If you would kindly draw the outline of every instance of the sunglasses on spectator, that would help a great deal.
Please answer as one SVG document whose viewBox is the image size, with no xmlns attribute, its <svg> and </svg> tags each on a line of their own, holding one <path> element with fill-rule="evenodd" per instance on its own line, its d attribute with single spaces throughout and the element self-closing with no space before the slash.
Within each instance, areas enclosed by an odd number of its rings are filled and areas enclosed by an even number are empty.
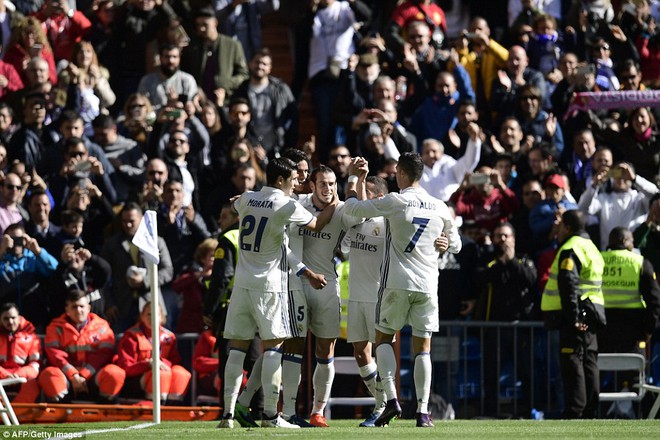
<svg viewBox="0 0 660 440">
<path fill-rule="evenodd" d="M 4 186 L 6 189 L 13 190 L 19 190 L 23 187 L 20 185 L 5 184 Z"/>
</svg>

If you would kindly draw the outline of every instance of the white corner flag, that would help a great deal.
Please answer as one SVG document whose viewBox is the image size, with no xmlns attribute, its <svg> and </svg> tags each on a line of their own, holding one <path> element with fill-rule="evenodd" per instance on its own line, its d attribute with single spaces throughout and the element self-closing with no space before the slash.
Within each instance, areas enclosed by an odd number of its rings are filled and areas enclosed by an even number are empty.
<svg viewBox="0 0 660 440">
<path fill-rule="evenodd" d="M 156 212 L 148 209 L 145 213 L 133 238 L 132 243 L 140 249 L 151 263 L 158 264 L 159 262 L 158 240 Z"/>
<path fill-rule="evenodd" d="M 144 215 L 133 238 L 132 243 L 142 251 L 149 264 L 151 304 L 151 313 L 152 341 L 160 341 L 160 314 L 159 297 L 158 272 L 159 256 L 156 212 L 151 210 L 147 210 Z M 159 390 L 152 393 L 153 411 L 153 419 L 155 424 L 160 424 L 161 420 L 160 381 L 160 374 L 152 374 L 152 390 Z M 160 371 L 160 342 L 152 343 L 152 371 Z"/>
</svg>

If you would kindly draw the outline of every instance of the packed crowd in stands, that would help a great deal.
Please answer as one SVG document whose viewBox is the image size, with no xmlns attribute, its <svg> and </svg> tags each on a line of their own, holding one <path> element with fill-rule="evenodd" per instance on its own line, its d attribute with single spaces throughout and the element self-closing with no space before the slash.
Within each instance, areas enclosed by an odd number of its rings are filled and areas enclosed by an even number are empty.
<svg viewBox="0 0 660 440">
<path fill-rule="evenodd" d="M 165 304 L 163 341 L 171 400 L 182 399 L 191 375 L 180 364 L 174 333 L 205 332 L 202 305 L 223 225 L 222 208 L 233 196 L 262 187 L 267 163 L 291 147 L 305 152 L 310 169 L 324 163 L 335 171 L 341 199 L 351 157 L 365 157 L 372 175 L 382 176 L 394 192 L 396 161 L 405 152 L 420 152 L 425 165 L 422 186 L 428 193 L 448 203 L 462 223 L 463 252 L 440 256 L 440 319 L 540 320 L 540 295 L 556 250 L 557 227 L 563 211 L 582 209 L 592 241 L 605 251 L 611 229 L 621 225 L 634 233 L 634 245 L 656 268 L 660 268 L 660 139 L 658 130 L 660 74 L 660 3 L 656 0 L 388 0 L 0 0 L 0 303 L 16 304 L 2 309 L 2 333 L 35 332 L 46 335 L 43 357 L 37 341 L 19 361 L 0 367 L 0 378 L 24 373 L 33 380 L 18 400 L 36 400 L 38 364 L 45 359 L 38 383 L 49 401 L 65 399 L 67 394 L 92 391 L 111 402 L 124 385 L 150 395 L 144 387 L 150 343 L 146 304 L 150 287 L 144 258 L 130 242 L 146 209 L 157 210 L 160 259 L 157 275 Z M 261 20 L 280 20 L 288 26 L 293 62 L 291 82 L 272 76 L 273 57 L 261 33 Z M 515 235 L 515 259 L 526 273 L 516 296 L 507 288 L 486 293 L 495 276 L 486 270 L 490 261 L 507 251 L 507 237 Z M 599 106 L 596 98 L 576 108 L 576 93 L 607 93 L 645 91 L 650 93 L 625 95 L 621 107 Z M 299 109 L 306 86 L 311 97 L 316 136 L 302 140 Z M 201 358 L 195 362 L 210 387 L 218 386 L 214 365 Z M 201 341 L 210 357 L 214 334 L 207 330 Z M 90 343 L 98 354 L 82 361 Z M 124 334 L 116 349 L 113 332 Z M 86 332 L 79 349 L 69 348 Z M 648 307 L 655 320 L 659 310 Z"/>
</svg>

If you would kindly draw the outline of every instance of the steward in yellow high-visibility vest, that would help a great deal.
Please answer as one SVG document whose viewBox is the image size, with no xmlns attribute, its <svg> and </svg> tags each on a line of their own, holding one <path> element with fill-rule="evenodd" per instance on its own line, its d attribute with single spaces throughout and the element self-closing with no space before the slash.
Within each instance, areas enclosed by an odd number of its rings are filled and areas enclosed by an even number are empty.
<svg viewBox="0 0 660 440">
<path fill-rule="evenodd" d="M 584 214 L 577 210 L 570 210 L 563 213 L 558 232 L 559 248 L 550 270 L 549 278 L 542 296 L 541 307 L 549 329 L 559 329 L 560 365 L 564 390 L 564 412 L 562 417 L 567 419 L 584 418 L 595 418 L 599 400 L 599 372 L 597 364 L 598 349 L 596 330 L 605 323 L 602 288 L 603 259 L 598 249 L 585 232 Z"/>
<path fill-rule="evenodd" d="M 660 289 L 652 264 L 642 256 L 632 252 L 634 239 L 631 231 L 623 227 L 616 227 L 610 232 L 608 250 L 602 252 L 605 265 L 603 275 L 603 289 L 607 326 L 599 331 L 598 336 L 599 352 L 639 353 L 644 355 L 647 342 L 656 326 L 660 312 Z"/>
</svg>

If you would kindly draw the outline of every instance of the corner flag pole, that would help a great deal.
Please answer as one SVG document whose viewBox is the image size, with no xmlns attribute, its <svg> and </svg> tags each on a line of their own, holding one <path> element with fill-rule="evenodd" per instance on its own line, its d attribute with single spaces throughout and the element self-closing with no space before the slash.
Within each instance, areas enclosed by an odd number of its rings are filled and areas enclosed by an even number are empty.
<svg viewBox="0 0 660 440">
<path fill-rule="evenodd" d="M 158 275 L 158 269 L 159 257 L 156 212 L 151 210 L 145 212 L 132 241 L 144 254 L 149 266 L 151 305 L 152 353 L 152 386 L 153 422 L 160 425 L 161 419 L 160 390 L 160 339 L 159 335 L 160 323 L 160 315 Z"/>
<path fill-rule="evenodd" d="M 160 315 L 158 276 L 158 269 L 156 263 L 150 263 L 150 267 L 151 287 L 150 291 L 151 295 L 151 317 L 152 339 L 152 391 L 153 413 L 153 421 L 157 424 L 161 424 L 160 377 Z"/>
</svg>

